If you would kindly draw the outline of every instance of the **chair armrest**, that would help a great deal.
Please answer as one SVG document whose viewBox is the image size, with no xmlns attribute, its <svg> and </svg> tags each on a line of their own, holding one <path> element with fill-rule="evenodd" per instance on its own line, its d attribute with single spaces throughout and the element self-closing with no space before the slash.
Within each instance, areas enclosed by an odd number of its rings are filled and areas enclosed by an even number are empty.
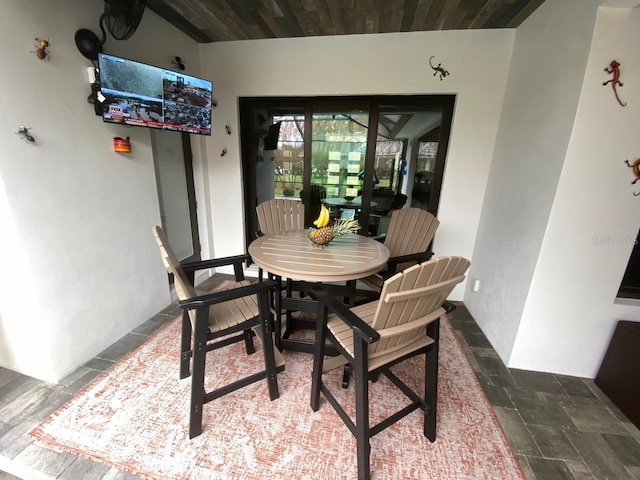
<svg viewBox="0 0 640 480">
<path fill-rule="evenodd" d="M 380 337 L 379 333 L 353 313 L 350 309 L 321 287 L 316 286 L 311 288 L 309 292 L 312 297 L 327 306 L 328 309 L 335 314 L 359 336 L 369 344 L 376 343 Z"/>
<path fill-rule="evenodd" d="M 452 301 L 445 300 L 443 303 L 442 308 L 444 308 L 446 313 L 450 313 L 454 311 L 456 309 L 456 305 L 451 302 Z"/>
<path fill-rule="evenodd" d="M 379 242 L 384 243 L 384 242 L 386 238 L 386 233 L 376 236 L 374 236 L 370 237 L 370 238 Z"/>
<path fill-rule="evenodd" d="M 205 295 L 198 296 L 187 300 L 179 301 L 178 304 L 183 310 L 190 310 L 223 302 L 256 294 L 274 288 L 278 283 L 273 280 L 263 280 L 265 281 L 249 285 L 220 291 Z"/>
<path fill-rule="evenodd" d="M 181 263 L 181 266 L 185 273 L 204 269 L 220 267 L 220 266 L 233 265 L 236 281 L 244 280 L 244 275 L 242 267 L 243 263 L 250 260 L 251 258 L 247 253 L 242 255 L 239 255 L 199 261 Z"/>
<path fill-rule="evenodd" d="M 202 260 L 193 262 L 180 263 L 184 271 L 193 271 L 210 268 L 213 268 L 221 266 L 236 264 L 241 264 L 246 261 L 250 259 L 250 255 L 246 254 L 241 255 L 217 258 L 217 259 Z"/>
<path fill-rule="evenodd" d="M 395 274 L 398 265 L 407 262 L 412 262 L 410 261 L 421 263 L 428 260 L 433 256 L 433 252 L 430 250 L 425 251 L 417 253 L 394 257 L 390 258 L 387 263 L 387 270 L 390 275 Z"/>
</svg>

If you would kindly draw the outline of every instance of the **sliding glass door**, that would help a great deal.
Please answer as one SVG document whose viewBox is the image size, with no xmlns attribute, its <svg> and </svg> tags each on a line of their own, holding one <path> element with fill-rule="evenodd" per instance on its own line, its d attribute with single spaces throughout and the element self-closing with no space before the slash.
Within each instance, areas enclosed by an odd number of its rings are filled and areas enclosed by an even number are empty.
<svg viewBox="0 0 640 480">
<path fill-rule="evenodd" d="M 391 213 L 400 208 L 411 206 L 437 213 L 455 96 L 392 96 L 281 98 L 240 98 L 240 115 L 243 175 L 245 192 L 247 244 L 253 240 L 257 231 L 256 205 L 272 198 L 292 198 L 305 203 L 307 227 L 317 216 L 322 202 L 329 208 L 332 218 L 357 219 L 361 226 L 360 233 L 366 235 L 384 235 Z"/>
</svg>

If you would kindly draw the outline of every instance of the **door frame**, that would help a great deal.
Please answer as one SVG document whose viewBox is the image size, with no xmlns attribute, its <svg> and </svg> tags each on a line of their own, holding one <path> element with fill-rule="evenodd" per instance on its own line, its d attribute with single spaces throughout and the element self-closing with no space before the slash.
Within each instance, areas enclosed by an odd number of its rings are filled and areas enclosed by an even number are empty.
<svg viewBox="0 0 640 480">
<path fill-rule="evenodd" d="M 183 153 L 185 168 L 185 172 L 191 229 L 193 249 L 194 253 L 193 255 L 182 260 L 184 262 L 201 261 L 201 246 L 199 238 L 199 232 L 197 214 L 197 203 L 195 189 L 193 162 L 193 156 L 191 147 L 190 134 L 183 132 L 181 135 L 182 139 Z"/>
</svg>

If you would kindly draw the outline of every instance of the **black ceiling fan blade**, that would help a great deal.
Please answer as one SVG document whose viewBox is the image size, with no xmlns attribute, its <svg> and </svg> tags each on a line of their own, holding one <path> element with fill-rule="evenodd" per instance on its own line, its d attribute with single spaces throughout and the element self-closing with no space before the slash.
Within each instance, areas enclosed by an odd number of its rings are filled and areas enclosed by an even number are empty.
<svg viewBox="0 0 640 480">
<path fill-rule="evenodd" d="M 110 34 L 117 40 L 126 40 L 132 36 L 139 25 L 145 10 L 146 0 L 105 0 L 104 23 Z"/>
</svg>

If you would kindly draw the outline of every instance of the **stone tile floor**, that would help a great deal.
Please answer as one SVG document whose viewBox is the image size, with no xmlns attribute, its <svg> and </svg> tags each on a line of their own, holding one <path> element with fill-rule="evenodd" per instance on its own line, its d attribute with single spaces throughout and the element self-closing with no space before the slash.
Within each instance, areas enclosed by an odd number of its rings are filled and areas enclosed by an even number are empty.
<svg viewBox="0 0 640 480">
<path fill-rule="evenodd" d="M 574 377 L 506 368 L 466 308 L 460 304 L 450 317 L 484 390 L 495 411 L 528 479 L 543 480 L 589 480 L 598 479 L 627 480 L 640 479 L 640 432 L 599 389 L 592 380 Z"/>
<path fill-rule="evenodd" d="M 640 432 L 608 399 L 591 380 L 565 376 L 510 369 L 505 367 L 464 305 L 457 303 L 457 308 L 451 315 L 452 323 L 522 467 L 528 480 L 591 480 L 595 479 L 640 480 Z M 58 383 L 51 384 L 0 368 L 0 480 L 21 479 L 28 480 L 49 479 L 72 480 L 134 480 L 137 476 L 67 453 L 58 453 L 40 446 L 27 433 L 90 382 L 129 352 L 144 342 L 151 334 L 178 314 L 178 306 L 172 304 Z M 209 288 L 224 276 L 215 276 L 202 288 Z"/>
</svg>

